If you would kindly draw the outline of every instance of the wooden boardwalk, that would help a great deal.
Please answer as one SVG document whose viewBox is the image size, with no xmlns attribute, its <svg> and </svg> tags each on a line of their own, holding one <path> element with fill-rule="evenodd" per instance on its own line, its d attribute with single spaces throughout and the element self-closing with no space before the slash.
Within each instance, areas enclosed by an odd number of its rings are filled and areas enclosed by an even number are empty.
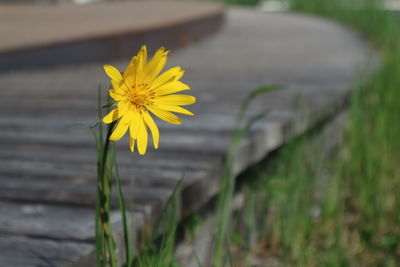
<svg viewBox="0 0 400 267">
<path fill-rule="evenodd" d="M 147 43 L 150 48 L 156 48 L 160 43 L 171 48 L 186 46 L 217 30 L 222 21 L 223 12 L 222 6 L 214 3 L 173 1 L 124 1 L 117 4 L 109 2 L 101 2 L 89 5 L 8 5 L 0 6 L 0 35 L 2 39 L 0 43 L 0 71 L 44 67 L 51 67 L 57 64 L 61 65 L 110 60 L 117 58 L 126 58 L 132 55 L 132 50 L 138 49 L 142 43 Z"/>
<path fill-rule="evenodd" d="M 228 9 L 225 26 L 218 34 L 189 47 L 172 51 L 169 61 L 169 65 L 179 65 L 187 71 L 183 80 L 193 88 L 191 93 L 199 99 L 192 109 L 197 116 L 184 119 L 184 124 L 179 126 L 160 123 L 160 145 L 157 151 L 150 150 L 143 158 L 129 152 L 126 138 L 117 144 L 119 164 L 126 196 L 134 206 L 128 204 L 138 230 L 156 219 L 177 181 L 186 174 L 181 191 L 181 217 L 193 212 L 217 193 L 221 169 L 234 124 L 234 117 L 244 96 L 253 89 L 269 84 L 281 84 L 287 88 L 257 99 L 249 114 L 265 110 L 271 111 L 254 129 L 251 134 L 242 144 L 235 158 L 235 172 L 238 173 L 287 141 L 321 121 L 331 118 L 344 107 L 355 79 L 354 72 L 368 59 L 369 49 L 358 36 L 336 24 L 308 16 L 288 13 L 268 14 L 249 9 Z M 78 122 L 93 124 L 96 120 L 97 83 L 107 84 L 107 79 L 98 62 L 43 70 L 29 70 L 0 73 L 0 245 L 0 266 L 92 266 L 94 261 L 93 213 L 95 204 L 95 184 L 96 172 L 94 142 L 89 132 L 83 127 L 65 127 Z M 127 60 L 106 62 L 122 67 L 129 61 Z M 118 213 L 113 218 L 118 225 Z"/>
</svg>

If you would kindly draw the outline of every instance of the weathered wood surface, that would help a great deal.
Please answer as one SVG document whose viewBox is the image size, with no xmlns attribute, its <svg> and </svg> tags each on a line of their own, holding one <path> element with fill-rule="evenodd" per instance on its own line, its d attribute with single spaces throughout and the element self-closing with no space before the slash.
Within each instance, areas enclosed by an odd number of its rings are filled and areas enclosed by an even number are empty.
<svg viewBox="0 0 400 267">
<path fill-rule="evenodd" d="M 35 238 L 23 237 L 25 236 L 6 235 L 0 234 L 0 250 L 1 248 L 0 261 L 3 266 L 22 266 L 26 267 L 51 266 L 65 266 L 69 265 L 73 266 L 74 262 L 79 261 L 82 254 L 89 253 L 92 249 L 92 245 L 80 242 L 57 240 Z"/>
<path fill-rule="evenodd" d="M 89 5 L 75 5 L 71 4 L 55 5 L 0 5 L 0 35 L 3 39 L 0 43 L 0 71 L 6 71 L 12 69 L 36 69 L 40 67 L 52 67 L 56 65 L 95 62 L 130 56 L 132 49 L 138 49 L 142 43 L 146 43 L 153 49 L 162 44 L 172 48 L 185 46 L 216 31 L 223 20 L 223 7 L 215 3 L 200 2 L 164 1 L 127 1 L 116 4 L 111 2 L 101 2 Z"/>
<path fill-rule="evenodd" d="M 119 165 L 129 208 L 140 221 L 135 224 L 139 232 L 143 222 L 153 222 L 158 217 L 176 182 L 185 174 L 181 191 L 181 217 L 193 212 L 218 192 L 219 176 L 240 103 L 251 90 L 269 84 L 282 84 L 286 89 L 270 93 L 256 100 L 250 111 L 251 115 L 268 109 L 269 114 L 257 124 L 251 134 L 242 144 L 235 158 L 235 174 L 240 172 L 291 138 L 302 133 L 320 121 L 335 115 L 346 103 L 355 78 L 354 71 L 365 61 L 370 50 L 357 35 L 336 24 L 316 18 L 290 13 L 268 14 L 248 9 L 228 9 L 226 26 L 217 36 L 171 54 L 169 65 L 180 65 L 187 70 L 184 79 L 194 89 L 190 92 L 199 99 L 191 109 L 196 113 L 195 117 L 185 118 L 183 125 L 176 126 L 160 122 L 161 139 L 158 152 L 151 149 L 143 158 L 129 152 L 126 138 L 117 144 Z M 83 127 L 70 125 L 80 121 L 92 126 L 96 121 L 97 83 L 108 84 L 100 64 L 87 64 L 73 67 L 62 67 L 49 70 L 11 72 L 0 74 L 0 181 L 0 266 L 61 266 L 70 264 L 88 266 L 93 259 L 93 214 L 95 199 L 95 151 L 91 134 Z M 128 60 L 108 63 L 123 67 Z M 114 208 L 118 202 L 113 199 Z"/>
</svg>

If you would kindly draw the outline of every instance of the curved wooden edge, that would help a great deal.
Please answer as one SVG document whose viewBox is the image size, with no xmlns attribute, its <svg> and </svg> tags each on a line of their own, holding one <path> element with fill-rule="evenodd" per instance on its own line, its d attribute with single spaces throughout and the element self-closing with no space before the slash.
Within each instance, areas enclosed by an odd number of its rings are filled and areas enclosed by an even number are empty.
<svg viewBox="0 0 400 267">
<path fill-rule="evenodd" d="M 69 65 L 96 62 L 105 62 L 117 59 L 130 58 L 139 49 L 141 45 L 146 44 L 150 50 L 155 50 L 162 45 L 170 49 L 175 49 L 187 46 L 212 34 L 216 33 L 222 25 L 224 20 L 224 8 L 221 6 L 212 12 L 182 21 L 177 21 L 168 24 L 155 26 L 138 30 L 127 31 L 100 36 L 92 37 L 61 42 L 44 45 L 39 45 L 8 51 L 0 52 L 0 72 L 27 69 L 48 68 L 61 65 Z"/>
</svg>

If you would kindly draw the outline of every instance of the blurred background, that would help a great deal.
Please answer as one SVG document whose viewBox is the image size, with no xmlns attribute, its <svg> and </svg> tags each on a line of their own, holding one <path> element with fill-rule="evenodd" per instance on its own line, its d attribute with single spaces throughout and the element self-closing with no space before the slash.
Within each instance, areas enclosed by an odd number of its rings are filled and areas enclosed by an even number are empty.
<svg viewBox="0 0 400 267">
<path fill-rule="evenodd" d="M 183 81 L 191 86 L 190 94 L 196 96 L 198 102 L 189 108 L 196 116 L 184 118 L 184 124 L 177 126 L 157 121 L 160 129 L 160 148 L 154 150 L 149 139 L 149 152 L 143 157 L 129 151 L 127 138 L 116 144 L 120 172 L 127 204 L 136 266 L 400 266 L 400 173 L 397 165 L 400 159 L 400 21 L 398 0 L 232 0 L 218 1 L 40 0 L 0 0 L 0 266 L 94 266 L 94 212 L 96 201 L 96 144 L 90 132 L 105 112 L 109 83 L 102 66 L 109 63 L 122 71 L 144 43 L 152 55 L 161 45 L 171 50 L 166 69 L 177 65 L 186 70 Z M 117 197 L 114 191 L 112 219 L 117 243 L 123 245 Z M 232 150 L 231 138 L 237 132 L 239 112 L 246 102 L 243 125 L 249 125 Z M 119 249 L 120 259 L 124 259 L 124 251 Z"/>
</svg>

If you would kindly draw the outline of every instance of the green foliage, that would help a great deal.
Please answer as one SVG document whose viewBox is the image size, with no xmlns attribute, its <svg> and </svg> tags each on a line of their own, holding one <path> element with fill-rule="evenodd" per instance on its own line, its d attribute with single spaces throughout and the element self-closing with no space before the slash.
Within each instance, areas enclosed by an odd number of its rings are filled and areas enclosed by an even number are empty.
<svg viewBox="0 0 400 267">
<path fill-rule="evenodd" d="M 173 257 L 174 253 L 178 223 L 178 213 L 180 209 L 179 204 L 180 203 L 178 191 L 185 176 L 183 176 L 174 187 L 173 191 L 166 204 L 160 216 L 152 228 L 148 239 L 143 250 L 134 260 L 133 266 L 144 267 L 152 266 L 157 267 L 172 267 L 179 266 Z M 160 231 L 163 225 L 163 233 L 159 240 L 157 236 Z"/>
<path fill-rule="evenodd" d="M 400 199 L 400 170 L 397 166 L 400 161 L 400 73 L 400 23 L 398 18 L 380 8 L 380 1 L 320 0 L 292 0 L 292 5 L 295 9 L 329 17 L 345 23 L 358 30 L 371 40 L 380 53 L 382 59 L 381 66 L 372 77 L 361 77 L 368 80 L 354 90 L 350 111 L 350 126 L 346 134 L 345 141 L 336 159 L 328 158 L 312 148 L 312 138 L 305 137 L 284 148 L 276 157 L 275 162 L 257 166 L 255 175 L 260 178 L 256 185 L 249 185 L 250 190 L 256 198 L 252 221 L 256 221 L 256 226 L 262 233 L 261 244 L 265 251 L 279 256 L 281 262 L 289 266 L 396 266 L 400 260 L 400 215 L 399 211 Z M 321 183 L 321 176 L 326 178 Z"/>
<path fill-rule="evenodd" d="M 103 127 L 100 122 L 98 129 L 98 134 L 92 131 L 95 140 L 97 152 L 97 192 L 95 218 L 95 226 L 96 254 L 97 266 L 117 266 L 116 245 L 112 230 L 112 227 L 110 219 L 111 201 L 111 194 L 113 171 L 113 159 L 108 155 L 113 153 L 109 139 L 114 124 L 109 125 L 107 129 L 107 133 L 103 141 Z M 98 101 L 98 114 L 100 119 L 102 114 L 101 107 L 101 86 L 99 86 Z"/>
<path fill-rule="evenodd" d="M 235 176 L 233 172 L 233 163 L 237 148 L 249 132 L 254 123 L 261 119 L 268 113 L 262 112 L 253 116 L 246 120 L 245 116 L 249 108 L 252 101 L 258 96 L 281 88 L 280 86 L 272 85 L 270 86 L 265 86 L 252 91 L 243 102 L 238 113 L 236 121 L 236 128 L 229 146 L 222 176 L 220 193 L 218 197 L 216 210 L 217 222 L 215 231 L 214 258 L 214 266 L 218 267 L 226 265 L 226 259 L 231 261 L 230 250 L 230 237 L 228 221 L 231 217 L 231 205 L 235 187 Z"/>
<path fill-rule="evenodd" d="M 259 0 L 224 0 L 225 3 L 233 5 L 237 5 L 252 6 L 256 5 L 261 1 Z"/>
</svg>

